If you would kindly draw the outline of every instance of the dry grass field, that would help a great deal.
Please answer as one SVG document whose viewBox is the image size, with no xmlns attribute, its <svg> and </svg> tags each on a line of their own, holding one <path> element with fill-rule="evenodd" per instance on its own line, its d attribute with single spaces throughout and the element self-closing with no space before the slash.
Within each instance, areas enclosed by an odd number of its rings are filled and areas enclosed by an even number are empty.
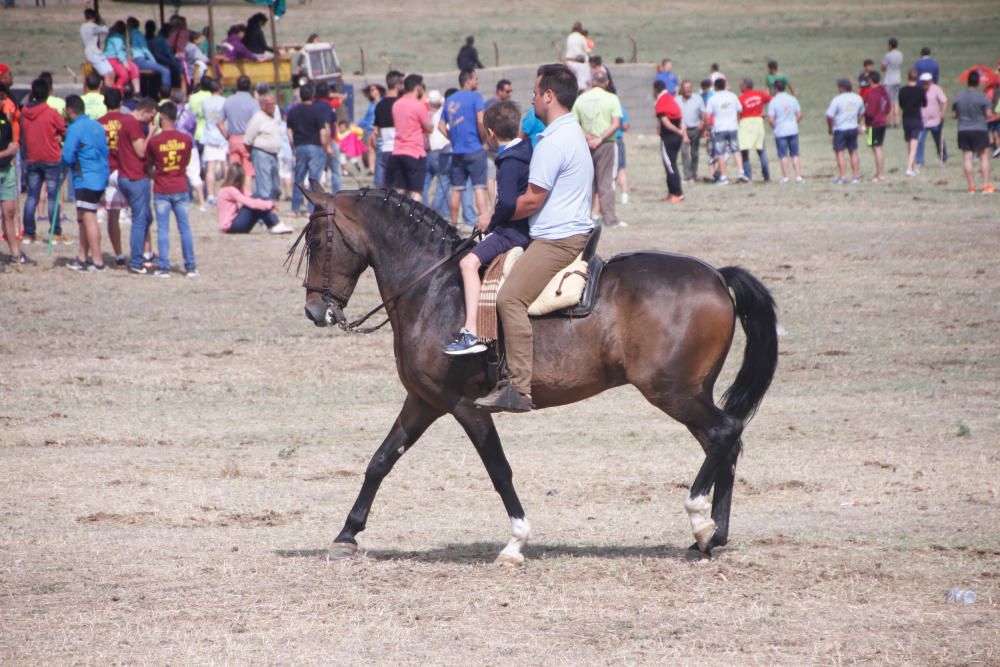
<svg viewBox="0 0 1000 667">
<path fill-rule="evenodd" d="M 367 462 L 402 403 L 388 330 L 364 338 L 313 327 L 302 315 L 304 289 L 280 266 L 290 240 L 261 234 L 223 239 L 209 214 L 194 214 L 200 279 L 154 280 L 117 271 L 85 276 L 65 270 L 74 248 L 28 247 L 41 266 L 0 279 L 0 664 L 761 664 L 852 664 L 993 665 L 1000 663 L 1000 281 L 1000 199 L 966 195 L 957 165 L 929 166 L 917 180 L 901 176 L 902 140 L 889 138 L 889 183 L 830 186 L 832 158 L 816 125 L 804 143 L 807 185 L 691 186 L 683 206 L 662 205 L 662 169 L 651 137 L 629 138 L 632 202 L 621 211 L 631 227 L 604 234 L 603 255 L 649 247 L 694 254 L 716 265 L 742 264 L 772 288 L 785 330 L 775 383 L 748 429 L 737 476 L 730 544 L 708 562 L 686 559 L 691 538 L 682 500 L 702 458 L 695 439 L 626 387 L 572 406 L 496 419 L 534 534 L 523 568 L 501 568 L 491 562 L 508 537 L 507 518 L 473 449 L 456 423 L 444 418 L 404 457 L 382 487 L 355 560 L 327 563 L 324 554 L 355 498 Z M 348 314 L 357 315 L 378 302 L 370 273 L 355 292 Z M 797 3 L 789 21 L 822 23 L 834 13 L 816 3 Z M 944 594 L 957 585 L 977 591 L 975 605 L 948 605 Z M 911 12 L 915 35 L 943 30 Z M 719 385 L 727 386 L 741 355 L 737 347 Z"/>
</svg>

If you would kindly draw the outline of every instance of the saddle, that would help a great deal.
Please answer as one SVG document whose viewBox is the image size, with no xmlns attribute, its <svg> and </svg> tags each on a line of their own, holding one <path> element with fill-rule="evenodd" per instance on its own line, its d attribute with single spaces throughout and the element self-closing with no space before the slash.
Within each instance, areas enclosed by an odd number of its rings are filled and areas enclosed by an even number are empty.
<svg viewBox="0 0 1000 667">
<path fill-rule="evenodd" d="M 604 266 L 604 261 L 596 252 L 602 229 L 599 225 L 592 233 L 582 253 L 566 267 L 555 274 L 543 291 L 529 307 L 528 311 L 529 317 L 541 317 L 546 316 L 572 318 L 582 318 L 588 316 L 594 308 L 600 279 Z M 479 311 L 477 315 L 478 335 L 481 341 L 488 343 L 497 339 L 498 333 L 496 306 L 496 298 L 505 279 L 524 252 L 522 248 L 515 248 L 494 259 L 486 271 L 482 285 Z"/>
</svg>

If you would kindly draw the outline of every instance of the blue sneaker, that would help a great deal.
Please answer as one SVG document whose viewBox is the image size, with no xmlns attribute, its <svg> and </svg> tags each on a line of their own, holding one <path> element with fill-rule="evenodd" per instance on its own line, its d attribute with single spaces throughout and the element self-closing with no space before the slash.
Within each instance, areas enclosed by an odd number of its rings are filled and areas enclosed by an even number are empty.
<svg viewBox="0 0 1000 667">
<path fill-rule="evenodd" d="M 486 345 L 480 342 L 475 334 L 463 328 L 459 333 L 456 339 L 445 347 L 443 351 L 446 354 L 452 356 L 460 356 L 480 353 L 486 351 Z"/>
</svg>

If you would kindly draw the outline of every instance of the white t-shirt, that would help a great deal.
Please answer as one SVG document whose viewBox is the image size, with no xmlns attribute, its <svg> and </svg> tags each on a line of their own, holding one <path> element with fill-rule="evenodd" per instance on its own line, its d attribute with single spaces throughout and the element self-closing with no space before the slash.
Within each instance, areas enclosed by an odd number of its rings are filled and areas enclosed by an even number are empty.
<svg viewBox="0 0 1000 667">
<path fill-rule="evenodd" d="M 579 56 L 586 56 L 589 52 L 586 41 L 586 37 L 582 34 L 578 32 L 573 32 L 568 35 L 566 42 L 566 53 L 565 57 L 568 59 L 573 59 Z"/>
<path fill-rule="evenodd" d="M 826 113 L 827 117 L 833 119 L 833 131 L 857 130 L 859 114 L 864 111 L 864 101 L 858 94 L 851 92 L 843 92 L 834 97 L 829 106 Z"/>
<path fill-rule="evenodd" d="M 529 171 L 529 183 L 548 191 L 548 196 L 540 209 L 529 218 L 530 237 L 557 240 L 584 233 L 589 233 L 594 226 L 590 218 L 594 175 L 593 160 L 582 129 L 572 113 L 568 113 L 551 122 L 540 135 L 532 156 Z"/>
<path fill-rule="evenodd" d="M 886 53 L 881 63 L 886 67 L 885 71 L 884 82 L 885 85 L 899 85 L 902 83 L 901 78 L 901 73 L 903 61 L 903 54 L 897 48 Z"/>
<path fill-rule="evenodd" d="M 440 132 L 439 127 L 440 120 L 444 109 L 442 105 L 433 115 L 432 120 L 433 130 L 428 139 L 430 150 L 435 151 L 444 150 L 450 145 L 450 141 Z"/>
<path fill-rule="evenodd" d="M 717 91 L 707 102 L 705 112 L 713 116 L 713 128 L 715 132 L 734 132 L 739 130 L 738 115 L 742 110 L 742 105 L 736 95 L 730 90 Z"/>
<path fill-rule="evenodd" d="M 99 61 L 104 59 L 103 51 L 99 45 L 99 37 L 109 33 L 109 28 L 89 21 L 82 24 L 80 28 L 80 33 L 84 48 L 84 54 L 86 59 L 91 62 Z"/>
</svg>

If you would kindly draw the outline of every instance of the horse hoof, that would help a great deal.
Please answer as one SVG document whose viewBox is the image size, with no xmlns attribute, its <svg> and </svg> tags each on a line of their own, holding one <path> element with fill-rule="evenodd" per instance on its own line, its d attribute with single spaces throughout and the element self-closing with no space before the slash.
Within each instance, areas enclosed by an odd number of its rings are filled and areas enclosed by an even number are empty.
<svg viewBox="0 0 1000 667">
<path fill-rule="evenodd" d="M 507 552 L 501 552 L 496 559 L 495 563 L 503 566 L 516 567 L 523 565 L 525 559 L 523 555 L 519 553 L 515 554 L 505 553 Z"/>
<path fill-rule="evenodd" d="M 693 534 L 697 541 L 697 547 L 703 552 L 709 552 L 713 546 L 712 541 L 716 532 L 716 525 L 714 521 L 707 524 Z"/>
<path fill-rule="evenodd" d="M 711 560 L 712 556 L 711 548 L 710 546 L 704 549 L 696 542 L 689 547 L 686 556 L 686 560 L 691 561 Z"/>
<path fill-rule="evenodd" d="M 334 561 L 349 559 L 355 555 L 358 549 L 358 545 L 353 543 L 335 542 L 329 547 L 327 561 Z"/>
</svg>

